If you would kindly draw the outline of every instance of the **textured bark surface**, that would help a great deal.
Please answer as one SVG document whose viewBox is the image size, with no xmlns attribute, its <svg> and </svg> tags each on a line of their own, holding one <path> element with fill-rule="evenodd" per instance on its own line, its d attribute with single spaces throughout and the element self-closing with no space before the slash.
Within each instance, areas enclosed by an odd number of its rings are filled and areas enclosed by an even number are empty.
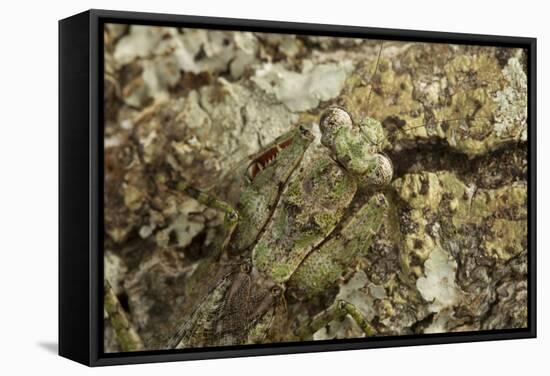
<svg viewBox="0 0 550 376">
<path fill-rule="evenodd" d="M 384 150 L 394 163 L 394 178 L 382 191 L 390 204 L 388 212 L 371 248 L 344 273 L 339 284 L 321 299 L 300 302 L 287 298 L 287 308 L 265 341 L 295 340 L 297 329 L 340 298 L 359 308 L 379 335 L 517 328 L 527 327 L 527 86 L 524 51 L 517 49 L 298 36 L 115 25 L 107 25 L 105 32 L 105 276 L 148 349 L 169 336 L 208 290 L 208 284 L 224 266 L 205 263 L 221 233 L 222 214 L 173 189 L 177 182 L 185 181 L 235 203 L 243 183 L 243 159 L 299 123 L 316 124 L 323 109 L 333 104 L 344 106 L 356 121 L 368 116 L 381 121 L 385 131 Z M 365 335 L 348 314 L 315 332 L 314 339 L 357 337 Z M 106 312 L 105 351 L 120 351 Z"/>
</svg>

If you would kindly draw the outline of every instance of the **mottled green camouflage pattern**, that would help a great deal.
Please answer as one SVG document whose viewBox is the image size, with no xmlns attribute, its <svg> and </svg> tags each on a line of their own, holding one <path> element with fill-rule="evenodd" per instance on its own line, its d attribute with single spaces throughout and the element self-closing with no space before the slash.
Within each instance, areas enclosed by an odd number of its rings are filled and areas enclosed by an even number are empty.
<svg viewBox="0 0 550 376">
<path fill-rule="evenodd" d="M 358 181 L 365 186 L 379 186 L 390 180 L 372 180 L 372 171 L 378 170 L 373 157 L 379 148 L 355 126 L 350 128 L 344 120 L 347 114 L 343 109 L 328 109 L 327 113 L 336 112 L 342 115 L 332 123 L 331 135 L 323 140 L 329 145 L 337 145 L 332 149 L 323 147 L 311 150 L 306 160 L 298 165 L 311 141 L 310 134 L 301 128 L 291 133 L 292 141 L 289 146 L 281 150 L 269 164 L 252 178 L 249 186 L 244 189 L 237 207 L 239 219 L 235 232 L 227 234 L 229 238 L 228 249 L 238 249 L 243 261 L 237 264 L 210 289 L 188 319 L 178 327 L 175 335 L 161 347 L 170 348 L 181 348 L 261 342 L 269 333 L 278 309 L 285 303 L 283 295 L 288 285 L 292 291 L 293 296 L 303 299 L 318 295 L 337 283 L 338 279 L 360 254 L 365 253 L 382 222 L 387 203 L 382 193 L 375 195 L 344 223 L 340 223 L 355 195 Z M 354 166 L 366 165 L 357 159 L 367 159 L 367 169 L 353 170 Z M 335 160 L 344 159 L 349 163 L 343 166 Z M 341 129 L 358 132 L 342 134 Z M 386 172 L 391 180 L 392 169 Z M 380 127 L 379 123 L 371 122 L 374 127 Z M 288 140 L 287 135 L 277 141 Z M 245 250 L 252 244 L 251 251 Z M 273 143 L 265 148 L 273 148 Z M 387 166 L 382 164 L 381 171 Z"/>
</svg>

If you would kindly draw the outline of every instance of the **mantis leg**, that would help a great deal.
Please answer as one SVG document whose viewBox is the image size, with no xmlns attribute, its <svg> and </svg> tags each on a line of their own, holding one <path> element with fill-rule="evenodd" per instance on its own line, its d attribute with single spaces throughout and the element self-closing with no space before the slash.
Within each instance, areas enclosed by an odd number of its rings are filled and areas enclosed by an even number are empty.
<svg viewBox="0 0 550 376">
<path fill-rule="evenodd" d="M 376 330 L 371 326 L 363 312 L 354 305 L 344 300 L 337 300 L 327 309 L 316 315 L 310 323 L 298 329 L 297 334 L 302 340 L 311 339 L 315 332 L 328 325 L 332 320 L 343 320 L 348 315 L 354 320 L 365 334 L 369 337 L 376 335 Z"/>
<path fill-rule="evenodd" d="M 183 182 L 179 182 L 176 187 L 179 191 L 185 192 L 188 195 L 192 197 L 204 205 L 220 210 L 230 217 L 235 217 L 237 220 L 238 215 L 234 208 L 230 204 L 211 195 L 203 191 L 200 191 Z"/>
<path fill-rule="evenodd" d="M 143 343 L 137 332 L 129 320 L 116 295 L 113 291 L 108 281 L 104 280 L 104 309 L 107 313 L 111 324 L 115 332 L 116 337 L 123 352 L 144 350 Z"/>
<path fill-rule="evenodd" d="M 382 194 L 375 194 L 359 209 L 351 219 L 344 223 L 338 234 L 327 241 L 318 249 L 310 253 L 294 273 L 288 283 L 287 291 L 299 300 L 306 301 L 321 295 L 331 287 L 338 283 L 341 277 L 357 258 L 368 250 L 376 234 L 380 228 L 388 205 L 386 200 Z M 367 336 L 373 336 L 376 332 L 362 313 L 355 305 L 343 300 L 337 300 L 328 308 L 319 314 L 308 324 L 298 330 L 297 335 L 301 338 L 311 338 L 315 332 L 328 324 L 332 320 L 343 319 L 347 314 L 355 321 Z"/>
<path fill-rule="evenodd" d="M 219 249 L 222 250 L 226 247 L 230 237 L 238 223 L 239 219 L 238 212 L 234 209 L 232 205 L 208 193 L 196 189 L 183 182 L 177 183 L 176 189 L 185 193 L 199 202 L 204 205 L 221 211 L 225 214 L 224 219 L 224 234 L 222 243 Z"/>
</svg>

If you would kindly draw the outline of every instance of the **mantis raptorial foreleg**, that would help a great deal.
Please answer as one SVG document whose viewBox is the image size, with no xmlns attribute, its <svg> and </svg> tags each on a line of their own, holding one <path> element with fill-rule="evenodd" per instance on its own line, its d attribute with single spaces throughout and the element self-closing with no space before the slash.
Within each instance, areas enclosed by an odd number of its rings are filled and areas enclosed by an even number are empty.
<svg viewBox="0 0 550 376">
<path fill-rule="evenodd" d="M 296 333 L 300 339 L 304 340 L 311 339 L 316 332 L 326 326 L 332 321 L 337 320 L 339 321 L 344 319 L 348 315 L 355 321 L 361 330 L 365 333 L 367 337 L 373 336 L 376 334 L 376 330 L 371 326 L 363 312 L 354 305 L 344 300 L 337 300 L 328 308 L 317 315 L 306 325 L 301 326 Z"/>
<path fill-rule="evenodd" d="M 177 190 L 182 191 L 202 204 L 208 207 L 220 210 L 224 213 L 223 236 L 221 237 L 221 241 L 219 245 L 218 250 L 224 249 L 237 225 L 239 220 L 238 212 L 234 209 L 232 205 L 206 192 L 194 188 L 184 182 L 181 182 L 176 185 Z"/>
</svg>

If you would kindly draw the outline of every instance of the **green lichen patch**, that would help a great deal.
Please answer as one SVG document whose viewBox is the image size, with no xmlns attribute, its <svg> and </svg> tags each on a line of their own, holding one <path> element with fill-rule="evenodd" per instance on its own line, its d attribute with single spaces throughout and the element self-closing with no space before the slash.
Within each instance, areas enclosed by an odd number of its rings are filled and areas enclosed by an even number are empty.
<svg viewBox="0 0 550 376">
<path fill-rule="evenodd" d="M 385 148 L 405 147 L 409 148 L 429 140 L 442 140 L 452 148 L 472 158 L 514 142 L 526 140 L 527 83 L 525 69 L 522 63 L 523 51 L 518 49 L 510 49 L 507 63 L 502 67 L 498 50 L 492 49 L 455 54 L 452 49 L 437 45 L 411 44 L 400 59 L 391 60 L 381 57 L 378 74 L 366 85 L 358 85 L 343 101 L 354 117 L 362 118 L 366 115 L 381 121 L 391 142 L 385 144 Z"/>
<path fill-rule="evenodd" d="M 445 171 L 406 174 L 392 183 L 397 195 L 397 215 L 394 219 L 400 229 L 398 239 L 404 280 L 414 283 L 423 298 L 429 305 L 430 310 L 437 313 L 434 317 L 433 322 L 425 327 L 426 332 L 433 332 L 464 329 L 454 312 L 487 312 L 491 304 L 478 305 L 471 295 L 474 291 L 488 298 L 491 280 L 485 267 L 475 269 L 475 260 L 482 265 L 491 265 L 495 268 L 505 268 L 507 263 L 525 254 L 527 233 L 526 202 L 526 185 L 520 182 L 508 183 L 496 188 L 479 188 L 471 181 L 467 182 L 457 174 Z M 481 323 L 477 322 L 475 327 L 481 327 Z"/>
<path fill-rule="evenodd" d="M 523 252 L 526 248 L 527 230 L 527 226 L 521 224 L 521 222 L 504 219 L 495 219 L 489 229 L 490 232 L 483 243 L 483 247 L 490 256 L 502 260 L 507 261 Z"/>
</svg>

